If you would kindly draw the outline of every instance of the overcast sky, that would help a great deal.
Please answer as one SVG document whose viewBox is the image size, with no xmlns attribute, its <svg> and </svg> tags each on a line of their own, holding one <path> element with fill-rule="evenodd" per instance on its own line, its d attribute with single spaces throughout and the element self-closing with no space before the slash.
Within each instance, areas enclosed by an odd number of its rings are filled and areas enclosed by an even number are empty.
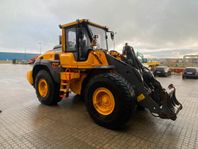
<svg viewBox="0 0 198 149">
<path fill-rule="evenodd" d="M 58 43 L 58 36 L 60 33 L 59 24 L 63 24 L 78 19 L 84 18 L 97 23 L 108 26 L 112 30 L 117 31 L 116 40 L 117 50 L 121 50 L 122 46 L 125 42 L 131 43 L 135 48 L 142 52 L 149 52 L 170 51 L 170 55 L 172 50 L 178 50 L 180 54 L 178 56 L 182 56 L 182 51 L 189 50 L 189 53 L 196 52 L 198 51 L 198 0 L 70 0 L 9 0 L 0 0 L 0 51 L 13 51 L 24 52 L 25 48 L 29 52 L 39 52 L 40 44 L 43 52 L 51 48 Z"/>
</svg>

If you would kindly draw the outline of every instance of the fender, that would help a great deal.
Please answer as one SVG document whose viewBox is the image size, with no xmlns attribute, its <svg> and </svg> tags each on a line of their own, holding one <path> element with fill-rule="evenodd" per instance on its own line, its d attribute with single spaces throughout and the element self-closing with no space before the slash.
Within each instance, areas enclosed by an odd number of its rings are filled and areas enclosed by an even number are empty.
<svg viewBox="0 0 198 149">
<path fill-rule="evenodd" d="M 35 61 L 33 68 L 33 83 L 35 80 L 36 74 L 42 69 L 44 69 L 50 72 L 50 74 L 55 82 L 58 83 L 60 83 L 60 77 L 61 67 L 59 67 L 60 61 L 58 60 L 51 60 L 39 59 Z"/>
</svg>

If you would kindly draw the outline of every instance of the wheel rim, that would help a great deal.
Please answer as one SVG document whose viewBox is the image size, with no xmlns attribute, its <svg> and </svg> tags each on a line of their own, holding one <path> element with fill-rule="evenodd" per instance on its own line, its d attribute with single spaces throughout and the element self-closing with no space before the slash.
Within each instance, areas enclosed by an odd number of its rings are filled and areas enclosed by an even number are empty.
<svg viewBox="0 0 198 149">
<path fill-rule="evenodd" d="M 102 87 L 98 88 L 94 91 L 93 96 L 93 103 L 95 110 L 99 113 L 103 115 L 108 115 L 112 113 L 115 107 L 115 100 L 113 95 L 111 91 L 106 88 Z"/>
<path fill-rule="evenodd" d="M 46 81 L 47 80 L 42 79 L 40 81 L 39 79 L 38 88 L 39 94 L 43 97 L 45 97 L 47 95 L 48 91 L 48 85 Z"/>
</svg>

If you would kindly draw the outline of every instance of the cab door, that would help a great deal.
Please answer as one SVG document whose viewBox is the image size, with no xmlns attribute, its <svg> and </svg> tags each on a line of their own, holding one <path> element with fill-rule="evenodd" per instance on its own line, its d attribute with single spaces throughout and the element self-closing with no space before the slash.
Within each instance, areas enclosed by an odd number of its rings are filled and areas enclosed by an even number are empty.
<svg viewBox="0 0 198 149">
<path fill-rule="evenodd" d="M 66 29 L 65 32 L 65 37 L 66 48 L 65 46 L 66 51 L 65 52 L 73 53 L 76 60 L 77 61 L 83 61 L 87 60 L 88 56 L 90 50 L 92 50 L 91 45 L 90 38 L 88 34 L 87 30 L 84 26 L 80 25 L 72 27 Z"/>
</svg>

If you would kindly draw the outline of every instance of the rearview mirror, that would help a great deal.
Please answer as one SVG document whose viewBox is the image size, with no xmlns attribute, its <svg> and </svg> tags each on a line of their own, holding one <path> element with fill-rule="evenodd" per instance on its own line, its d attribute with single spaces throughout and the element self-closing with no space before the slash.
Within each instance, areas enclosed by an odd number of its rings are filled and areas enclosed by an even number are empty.
<svg viewBox="0 0 198 149">
<path fill-rule="evenodd" d="M 114 32 L 110 32 L 111 39 L 114 40 Z"/>
</svg>

